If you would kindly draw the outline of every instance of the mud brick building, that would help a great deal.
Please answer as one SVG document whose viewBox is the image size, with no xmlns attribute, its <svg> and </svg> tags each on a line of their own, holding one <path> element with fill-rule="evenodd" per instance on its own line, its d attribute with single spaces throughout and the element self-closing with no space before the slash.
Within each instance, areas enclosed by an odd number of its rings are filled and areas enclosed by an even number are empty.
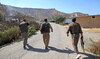
<svg viewBox="0 0 100 59">
<path fill-rule="evenodd" d="M 81 23 L 79 24 L 83 27 L 89 28 L 93 27 L 91 28 L 96 28 L 100 27 L 100 15 L 89 15 L 91 16 L 86 16 L 74 17 L 78 20 L 75 20 L 79 23 Z"/>
</svg>

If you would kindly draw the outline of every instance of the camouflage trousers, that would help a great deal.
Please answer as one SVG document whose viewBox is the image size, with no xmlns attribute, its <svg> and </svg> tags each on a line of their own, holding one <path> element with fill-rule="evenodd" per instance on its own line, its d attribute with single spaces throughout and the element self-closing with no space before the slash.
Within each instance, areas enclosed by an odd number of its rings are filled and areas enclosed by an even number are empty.
<svg viewBox="0 0 100 59">
<path fill-rule="evenodd" d="M 78 54 L 79 53 L 77 45 L 79 40 L 79 36 L 81 35 L 78 34 L 74 34 L 70 35 L 72 36 L 72 44 L 74 48 L 74 51 Z"/>
<path fill-rule="evenodd" d="M 27 43 L 28 37 L 28 33 L 26 32 L 22 33 L 21 34 L 24 41 L 23 44 L 25 46 Z"/>
<path fill-rule="evenodd" d="M 49 43 L 50 35 L 49 33 L 43 33 L 43 41 L 45 45 L 45 48 L 48 47 Z"/>
</svg>

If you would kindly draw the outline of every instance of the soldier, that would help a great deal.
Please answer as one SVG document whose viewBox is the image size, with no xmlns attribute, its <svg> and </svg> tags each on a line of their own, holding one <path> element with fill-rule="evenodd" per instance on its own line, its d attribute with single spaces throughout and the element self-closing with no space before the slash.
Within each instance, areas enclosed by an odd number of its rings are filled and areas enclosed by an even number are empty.
<svg viewBox="0 0 100 59">
<path fill-rule="evenodd" d="M 48 23 L 47 19 L 44 19 L 45 23 L 43 23 L 40 29 L 41 33 L 42 35 L 43 33 L 43 41 L 45 45 L 45 49 L 48 49 L 48 46 L 50 38 L 50 33 L 49 35 L 50 31 L 51 28 L 51 32 L 53 32 L 52 25 L 51 27 L 50 23 Z"/>
<path fill-rule="evenodd" d="M 22 37 L 24 40 L 23 44 L 23 48 L 26 49 L 27 42 L 28 38 L 28 27 L 29 23 L 27 23 L 25 19 L 22 21 L 21 22 L 19 25 L 19 30 L 21 33 Z"/>
<path fill-rule="evenodd" d="M 79 58 L 80 57 L 79 52 L 77 46 L 79 40 L 80 34 L 82 39 L 83 38 L 83 34 L 80 24 L 76 22 L 76 18 L 74 18 L 73 17 L 72 22 L 69 26 L 68 30 L 67 31 L 67 36 L 69 36 L 69 32 L 71 32 L 72 40 L 72 44 L 74 48 L 74 50 L 77 54 L 77 57 L 75 58 Z"/>
</svg>

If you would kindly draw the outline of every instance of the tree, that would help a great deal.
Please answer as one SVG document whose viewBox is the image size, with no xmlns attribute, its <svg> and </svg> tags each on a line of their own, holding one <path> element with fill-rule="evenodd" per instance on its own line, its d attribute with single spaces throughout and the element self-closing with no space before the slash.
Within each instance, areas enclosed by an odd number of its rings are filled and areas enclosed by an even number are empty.
<svg viewBox="0 0 100 59">
<path fill-rule="evenodd" d="M 53 18 L 55 22 L 60 22 L 60 23 L 64 21 L 66 18 L 65 16 L 61 15 L 57 15 L 53 17 Z"/>
</svg>

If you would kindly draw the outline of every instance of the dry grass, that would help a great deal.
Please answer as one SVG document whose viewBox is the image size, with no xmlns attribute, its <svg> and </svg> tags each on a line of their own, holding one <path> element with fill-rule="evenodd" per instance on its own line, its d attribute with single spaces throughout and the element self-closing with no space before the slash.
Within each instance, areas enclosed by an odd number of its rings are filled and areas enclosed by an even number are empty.
<svg viewBox="0 0 100 59">
<path fill-rule="evenodd" d="M 89 47 L 90 52 L 94 53 L 95 55 L 100 56 L 100 40 L 98 41 L 93 41 L 91 40 L 92 43 L 90 49 Z"/>
<path fill-rule="evenodd" d="M 90 31 L 100 31 L 100 28 L 82 28 L 83 30 Z"/>
</svg>

